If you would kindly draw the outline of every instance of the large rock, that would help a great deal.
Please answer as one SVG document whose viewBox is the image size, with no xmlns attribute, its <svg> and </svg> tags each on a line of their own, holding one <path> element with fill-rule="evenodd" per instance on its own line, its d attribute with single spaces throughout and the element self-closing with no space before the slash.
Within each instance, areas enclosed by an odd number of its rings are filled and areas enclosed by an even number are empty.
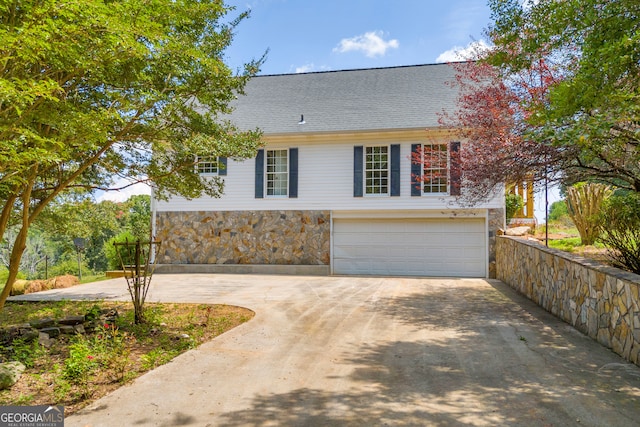
<svg viewBox="0 0 640 427">
<path fill-rule="evenodd" d="M 26 368 L 23 364 L 17 361 L 8 362 L 0 364 L 0 390 L 8 389 L 14 385 L 19 379 Z"/>
<path fill-rule="evenodd" d="M 516 227 L 507 229 L 504 233 L 508 236 L 523 236 L 531 233 L 531 228 L 528 226 L 519 226 L 521 227 Z"/>
</svg>

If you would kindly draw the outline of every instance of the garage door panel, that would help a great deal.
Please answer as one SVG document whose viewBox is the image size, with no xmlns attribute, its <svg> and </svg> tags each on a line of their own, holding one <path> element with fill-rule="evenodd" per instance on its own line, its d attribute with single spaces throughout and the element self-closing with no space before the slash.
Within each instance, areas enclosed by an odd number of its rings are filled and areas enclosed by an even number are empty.
<svg viewBox="0 0 640 427">
<path fill-rule="evenodd" d="M 417 220 L 378 219 L 374 220 L 339 220 L 334 220 L 333 249 L 333 269 L 335 274 L 358 274 L 481 277 L 485 277 L 487 251 L 483 219 L 479 220 L 458 219 L 454 220 L 431 219 Z"/>
</svg>

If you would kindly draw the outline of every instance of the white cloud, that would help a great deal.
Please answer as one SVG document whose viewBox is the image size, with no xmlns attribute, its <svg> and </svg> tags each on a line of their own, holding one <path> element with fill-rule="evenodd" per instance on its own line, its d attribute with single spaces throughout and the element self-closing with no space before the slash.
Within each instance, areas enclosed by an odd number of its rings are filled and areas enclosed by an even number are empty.
<svg viewBox="0 0 640 427">
<path fill-rule="evenodd" d="M 106 200 L 117 202 L 125 202 L 130 196 L 142 194 L 151 194 L 151 189 L 149 185 L 142 183 L 137 183 L 123 189 L 103 192 L 96 197 L 96 202 L 100 202 Z M 122 177 L 111 187 L 118 188 L 126 186 L 130 182 Z"/>
<path fill-rule="evenodd" d="M 377 56 L 384 56 L 388 49 L 395 49 L 399 47 L 399 40 L 393 39 L 386 42 L 383 38 L 384 35 L 382 31 L 376 31 L 374 32 L 370 32 L 350 38 L 343 39 L 339 42 L 338 46 L 333 49 L 334 52 L 343 53 L 354 51 L 362 51 L 368 57 L 373 58 Z"/>
<path fill-rule="evenodd" d="M 478 41 L 474 41 L 470 43 L 465 47 L 456 46 L 440 54 L 436 59 L 437 63 L 455 62 L 458 61 L 473 60 L 478 58 L 479 54 L 491 48 L 483 39 Z"/>
<path fill-rule="evenodd" d="M 331 70 L 331 68 L 327 66 L 317 66 L 313 63 L 307 63 L 307 64 L 300 66 L 297 67 L 291 66 L 291 69 L 296 73 L 307 73 L 319 71 L 327 71 Z"/>
<path fill-rule="evenodd" d="M 314 71 L 315 67 L 313 63 L 309 64 L 307 64 L 295 68 L 295 73 L 305 73 Z"/>
</svg>

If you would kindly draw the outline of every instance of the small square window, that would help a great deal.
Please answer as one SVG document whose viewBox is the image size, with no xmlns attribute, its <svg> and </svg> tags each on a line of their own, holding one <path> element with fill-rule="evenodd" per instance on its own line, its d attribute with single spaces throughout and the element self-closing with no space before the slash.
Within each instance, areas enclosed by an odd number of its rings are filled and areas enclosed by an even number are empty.
<svg viewBox="0 0 640 427">
<path fill-rule="evenodd" d="M 196 166 L 197 164 L 197 173 L 204 175 L 213 175 L 218 174 L 218 157 L 214 156 L 198 156 Z"/>
</svg>

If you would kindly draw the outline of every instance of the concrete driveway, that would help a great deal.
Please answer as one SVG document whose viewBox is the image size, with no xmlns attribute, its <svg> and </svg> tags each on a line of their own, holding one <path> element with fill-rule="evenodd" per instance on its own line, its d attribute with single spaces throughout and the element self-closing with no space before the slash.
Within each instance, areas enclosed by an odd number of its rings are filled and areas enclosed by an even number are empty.
<svg viewBox="0 0 640 427">
<path fill-rule="evenodd" d="M 65 420 L 65 426 L 520 426 L 636 426 L 640 419 L 640 370 L 526 300 L 500 282 L 477 279 L 434 279 L 219 275 L 156 275 L 147 301 L 227 303 L 255 310 L 255 319 L 145 375 Z M 124 278 L 48 292 L 46 297 L 129 299 Z"/>
</svg>

